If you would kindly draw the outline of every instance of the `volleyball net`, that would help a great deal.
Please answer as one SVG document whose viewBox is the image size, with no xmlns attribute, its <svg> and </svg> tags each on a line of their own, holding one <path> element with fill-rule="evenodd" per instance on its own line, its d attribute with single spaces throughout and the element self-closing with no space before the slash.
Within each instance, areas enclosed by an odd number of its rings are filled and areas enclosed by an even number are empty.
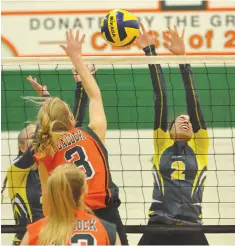
<svg viewBox="0 0 235 246">
<path fill-rule="evenodd" d="M 101 90 L 108 123 L 107 142 L 107 147 L 109 154 L 109 163 L 113 179 L 120 189 L 120 198 L 122 202 L 120 209 L 122 219 L 128 233 L 141 233 L 146 230 L 153 230 L 157 233 L 172 230 L 182 232 L 196 230 L 202 230 L 208 233 L 235 233 L 235 101 L 235 56 L 219 57 L 186 56 L 182 57 L 166 56 L 168 57 L 85 57 L 85 63 L 94 65 L 97 70 L 94 75 Z M 161 64 L 167 85 L 168 107 L 169 121 L 183 112 L 187 112 L 184 86 L 181 78 L 178 64 L 187 64 L 192 64 L 193 74 L 202 109 L 209 132 L 210 140 L 209 161 L 202 205 L 204 226 L 200 227 L 185 226 L 177 227 L 164 226 L 158 227 L 146 226 L 148 219 L 148 212 L 152 199 L 153 184 L 151 159 L 153 155 L 153 130 L 154 112 L 153 91 L 148 64 Z M 2 148 L 1 157 L 2 163 L 1 168 L 2 182 L 6 174 L 7 167 L 11 165 L 18 152 L 17 141 L 18 134 L 25 126 L 24 122 L 36 120 L 37 108 L 31 103 L 22 98 L 29 96 L 37 96 L 33 88 L 25 78 L 30 74 L 43 84 L 47 86 L 51 96 L 58 96 L 73 106 L 75 85 L 71 71 L 72 65 L 67 57 L 47 58 L 10 58 L 2 59 L 1 93 L 2 99 L 1 107 L 2 113 Z M 2 233 L 12 233 L 23 229 L 16 226 L 13 218 L 12 205 L 7 193 L 7 186 L 2 203 Z M 84 121 L 85 126 L 88 122 L 88 111 Z"/>
</svg>

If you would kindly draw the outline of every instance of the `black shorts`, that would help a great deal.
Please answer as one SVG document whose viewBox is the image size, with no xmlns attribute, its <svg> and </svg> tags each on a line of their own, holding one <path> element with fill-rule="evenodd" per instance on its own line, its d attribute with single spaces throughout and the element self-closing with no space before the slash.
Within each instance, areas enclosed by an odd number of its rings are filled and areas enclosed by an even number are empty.
<svg viewBox="0 0 235 246">
<path fill-rule="evenodd" d="M 205 234 L 201 232 L 193 232 L 177 233 L 167 232 L 163 234 L 148 233 L 148 232 L 143 234 L 138 244 L 139 245 L 209 245 L 207 240 Z M 151 225 L 155 224 L 161 227 L 162 223 L 156 223 L 150 222 Z"/>
<path fill-rule="evenodd" d="M 117 207 L 109 207 L 105 208 L 97 210 L 93 210 L 94 213 L 97 217 L 107 221 L 108 222 L 115 224 L 117 229 L 117 232 L 120 238 L 122 246 L 123 245 L 128 245 L 128 241 L 122 221 Z"/>
</svg>

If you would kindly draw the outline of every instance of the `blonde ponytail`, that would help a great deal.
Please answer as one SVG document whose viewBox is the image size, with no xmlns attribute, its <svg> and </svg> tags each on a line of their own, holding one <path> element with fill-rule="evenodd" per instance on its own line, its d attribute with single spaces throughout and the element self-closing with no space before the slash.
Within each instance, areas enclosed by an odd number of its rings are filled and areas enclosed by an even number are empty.
<svg viewBox="0 0 235 246">
<path fill-rule="evenodd" d="M 73 164 L 64 164 L 57 167 L 52 173 L 48 180 L 47 187 L 48 185 L 48 203 L 50 210 L 47 220 L 45 225 L 40 232 L 38 244 L 41 245 L 65 245 L 69 239 L 71 235 L 76 215 L 76 208 L 84 209 L 85 207 L 83 201 L 85 190 L 86 183 L 85 182 L 85 175 Z"/>
<path fill-rule="evenodd" d="M 63 101 L 59 98 L 48 98 L 42 105 L 38 113 L 38 122 L 40 127 L 37 133 L 36 138 L 33 144 L 34 149 L 42 155 L 40 156 L 49 155 L 54 155 L 57 150 L 57 140 L 68 131 L 69 131 L 71 127 L 75 127 L 71 123 L 74 119 L 73 115 L 68 105 Z"/>
</svg>

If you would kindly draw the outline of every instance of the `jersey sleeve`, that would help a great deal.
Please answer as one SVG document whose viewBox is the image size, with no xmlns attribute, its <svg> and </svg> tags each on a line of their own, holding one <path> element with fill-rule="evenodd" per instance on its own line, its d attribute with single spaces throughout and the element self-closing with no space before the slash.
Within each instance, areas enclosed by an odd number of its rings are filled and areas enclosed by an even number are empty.
<svg viewBox="0 0 235 246">
<path fill-rule="evenodd" d="M 116 226 L 113 224 L 108 222 L 101 219 L 100 220 L 104 227 L 108 235 L 109 241 L 110 244 L 108 245 L 115 245 L 116 239 L 116 232 L 117 234 Z"/>
<path fill-rule="evenodd" d="M 200 105 L 198 96 L 196 90 L 193 76 L 191 66 L 188 64 L 182 65 L 181 63 L 180 68 L 181 74 L 184 84 L 186 95 L 187 110 L 189 115 L 193 130 L 194 134 L 194 138 L 192 139 L 195 150 L 196 153 L 205 155 L 208 153 L 209 143 L 209 138 L 208 133 L 202 111 Z"/>
<path fill-rule="evenodd" d="M 150 64 L 149 67 L 153 89 L 154 97 L 154 145 L 155 155 L 157 155 L 164 149 L 166 144 L 169 144 L 166 142 L 170 141 L 170 137 L 168 132 L 167 129 L 168 121 L 167 123 L 168 113 L 167 97 L 166 90 L 166 84 L 162 69 L 160 65 L 158 64 Z M 156 55 L 155 48 L 154 44 L 150 46 L 144 48 L 145 55 L 149 56 L 153 56 Z"/>
<path fill-rule="evenodd" d="M 208 162 L 208 156 L 209 144 L 210 144 L 208 132 L 206 129 L 199 129 L 196 133 L 195 132 L 193 137 L 189 142 L 189 144 L 192 148 L 197 156 L 200 156 L 200 158 L 202 161 L 200 165 L 203 166 L 201 167 L 207 166 Z"/>
<path fill-rule="evenodd" d="M 7 168 L 7 173 L 8 191 L 9 195 L 11 199 L 15 196 L 15 188 L 19 189 L 23 185 L 21 184 L 26 183 L 25 180 L 27 177 L 30 170 L 30 168 L 26 168 L 22 169 L 17 167 L 18 166 L 12 165 L 11 166 Z"/>
<path fill-rule="evenodd" d="M 80 127 L 82 126 L 85 115 L 87 102 L 88 102 L 88 97 L 83 87 L 82 82 L 77 82 L 76 84 L 75 95 L 75 99 L 73 112 L 76 123 L 76 126 L 74 127 Z"/>
<path fill-rule="evenodd" d="M 33 146 L 29 146 L 24 153 L 23 153 L 14 160 L 13 165 L 18 168 L 22 169 L 26 169 L 34 165 L 35 161 L 34 157 L 35 153 L 35 150 L 31 147 Z M 33 138 L 35 138 L 40 126 L 37 123 Z"/>
<path fill-rule="evenodd" d="M 46 220 L 47 219 L 43 218 L 31 224 L 27 225 L 26 229 L 29 234 L 28 245 L 36 245 L 38 240 L 39 234 L 41 229 L 44 225 Z"/>
<path fill-rule="evenodd" d="M 20 169 L 27 169 L 31 167 L 34 163 L 35 162 L 34 158 L 34 154 L 35 154 L 33 149 L 31 148 L 33 147 L 29 147 L 23 154 L 15 159 L 13 163 L 14 166 Z"/>
<path fill-rule="evenodd" d="M 7 168 L 7 175 L 8 189 L 8 193 L 11 199 L 13 199 L 15 195 L 15 189 L 18 189 L 23 186 L 22 185 L 22 184 L 27 182 L 25 181 L 27 177 L 31 167 L 34 163 L 34 159 L 32 153 L 30 149 L 27 150 L 27 151 L 22 154 L 22 155 L 15 159 L 12 165 Z"/>
<path fill-rule="evenodd" d="M 183 65 L 181 63 L 180 68 L 181 74 L 184 84 L 186 94 L 187 110 L 190 117 L 190 121 L 191 121 L 194 133 L 198 132 L 200 128 L 201 129 L 206 129 L 206 125 L 204 119 L 199 102 L 199 99 L 196 90 L 193 75 L 192 77 L 192 72 L 191 67 L 189 64 Z"/>
</svg>

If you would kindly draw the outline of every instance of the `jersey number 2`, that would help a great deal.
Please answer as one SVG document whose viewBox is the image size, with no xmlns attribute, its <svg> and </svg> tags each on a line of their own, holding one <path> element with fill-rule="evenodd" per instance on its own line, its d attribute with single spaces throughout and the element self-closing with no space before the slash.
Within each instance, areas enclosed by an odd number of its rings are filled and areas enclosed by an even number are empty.
<svg viewBox="0 0 235 246">
<path fill-rule="evenodd" d="M 171 166 L 172 170 L 173 168 L 174 170 L 171 175 L 171 179 L 174 180 L 185 180 L 185 172 L 184 174 L 185 168 L 185 164 L 181 161 L 174 161 Z"/>
<path fill-rule="evenodd" d="M 73 148 L 69 149 L 65 152 L 65 157 L 66 161 L 71 162 L 73 162 L 76 166 L 80 168 L 83 167 L 85 171 L 85 173 L 87 177 L 87 179 L 92 179 L 94 176 L 95 172 L 91 164 L 88 159 L 86 152 L 84 148 L 80 146 L 74 146 Z M 75 159 L 77 154 L 78 158 L 79 159 Z"/>
</svg>

